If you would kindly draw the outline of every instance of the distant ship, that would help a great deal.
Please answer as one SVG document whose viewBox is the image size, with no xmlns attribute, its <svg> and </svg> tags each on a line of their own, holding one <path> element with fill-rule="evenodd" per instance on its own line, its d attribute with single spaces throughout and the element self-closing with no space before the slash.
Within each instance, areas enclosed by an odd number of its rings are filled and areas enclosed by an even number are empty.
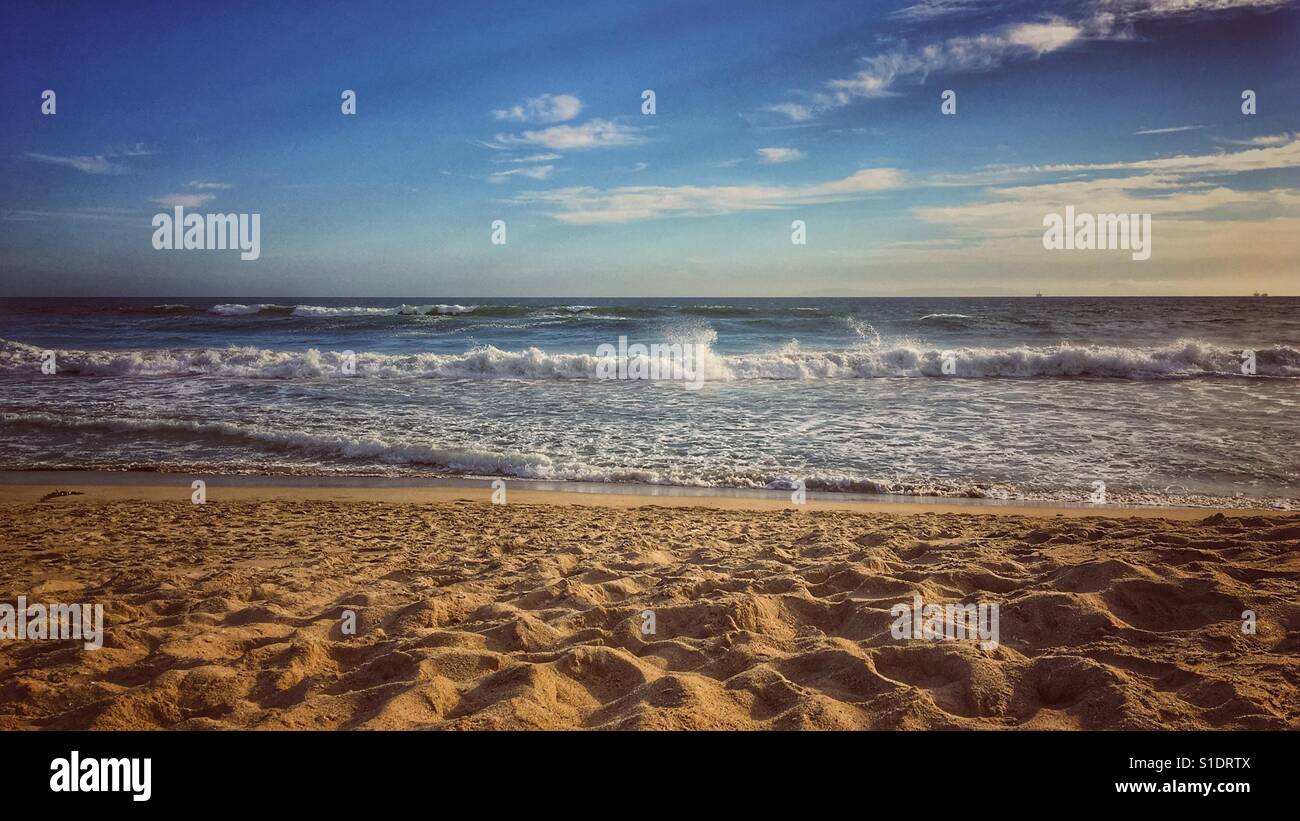
<svg viewBox="0 0 1300 821">
<path fill-rule="evenodd" d="M 1266 292 L 1262 293 L 1257 291 L 1252 295 L 1255 297 L 1259 298 L 1261 297 L 1266 298 L 1270 295 Z"/>
<path fill-rule="evenodd" d="M 1035 296 L 1040 298 L 1044 296 L 1043 295 L 1041 292 L 1037 292 L 1035 295 Z"/>
</svg>

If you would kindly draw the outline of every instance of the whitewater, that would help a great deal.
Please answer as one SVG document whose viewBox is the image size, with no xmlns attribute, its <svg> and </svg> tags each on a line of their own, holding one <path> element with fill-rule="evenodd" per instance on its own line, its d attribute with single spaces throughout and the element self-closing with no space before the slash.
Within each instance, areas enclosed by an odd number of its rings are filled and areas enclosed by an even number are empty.
<svg viewBox="0 0 1300 821">
<path fill-rule="evenodd" d="M 1300 394 L 1300 300 L 1284 298 L 1126 299 L 488 299 L 447 296 L 421 299 L 148 298 L 109 300 L 3 300 L 0 310 L 0 469 L 464 476 L 774 489 L 804 484 L 811 491 L 1085 502 L 1097 480 L 1115 503 L 1292 508 L 1300 503 L 1295 421 Z M 693 393 L 679 384 L 601 380 L 597 349 L 622 337 L 642 345 L 691 343 L 703 351 L 704 389 Z M 40 365 L 51 353 L 58 371 L 44 374 Z"/>
</svg>

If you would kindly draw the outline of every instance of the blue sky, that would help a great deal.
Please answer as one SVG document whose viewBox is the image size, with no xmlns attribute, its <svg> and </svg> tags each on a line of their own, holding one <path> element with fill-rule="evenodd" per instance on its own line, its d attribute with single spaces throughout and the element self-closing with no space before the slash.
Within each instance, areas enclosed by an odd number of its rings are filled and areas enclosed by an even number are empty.
<svg viewBox="0 0 1300 821">
<path fill-rule="evenodd" d="M 136 4 L 126 11 L 97 4 L 0 3 L 0 293 L 15 295 L 444 296 L 1142 294 L 1298 293 L 1300 248 L 1300 8 L 1285 0 L 1088 0 L 1084 2 L 604 2 L 436 3 Z M 1068 205 L 1079 211 L 1153 213 L 1153 257 L 1137 262 L 1126 251 L 1044 251 L 1042 217 Z M 261 214 L 261 259 L 241 262 L 236 251 L 155 251 L 150 220 L 178 203 L 203 212 Z M 339 111 L 344 88 L 357 92 L 356 116 Z M 957 114 L 941 114 L 940 93 L 956 91 Z M 491 222 L 506 221 L 507 244 L 491 244 Z M 807 224 L 807 244 L 790 243 L 792 220 Z M 57 93 L 56 114 L 40 113 L 45 88 Z M 1244 88 L 1258 95 L 1255 115 L 1240 111 Z M 644 89 L 655 90 L 656 114 L 641 113 Z"/>
</svg>

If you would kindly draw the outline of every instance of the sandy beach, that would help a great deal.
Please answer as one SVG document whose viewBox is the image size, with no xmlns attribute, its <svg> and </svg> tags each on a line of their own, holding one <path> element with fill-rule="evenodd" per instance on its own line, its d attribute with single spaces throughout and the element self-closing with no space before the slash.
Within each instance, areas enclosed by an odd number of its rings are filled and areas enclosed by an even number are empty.
<svg viewBox="0 0 1300 821">
<path fill-rule="evenodd" d="M 485 488 L 211 488 L 205 505 L 191 504 L 187 485 L 0 485 L 0 601 L 100 603 L 104 608 L 104 644 L 94 651 L 72 641 L 0 641 L 0 728 L 26 728 L 857 729 L 1252 729 L 1300 729 L 1300 514 L 1182 509 L 1017 508 L 944 504 L 788 503 L 767 499 L 510 492 L 509 504 L 493 505 Z M 1000 608 L 999 641 L 894 638 L 891 608 L 919 597 L 928 603 L 994 603 Z M 1255 613 L 1254 633 L 1242 629 L 1246 610 Z"/>
</svg>

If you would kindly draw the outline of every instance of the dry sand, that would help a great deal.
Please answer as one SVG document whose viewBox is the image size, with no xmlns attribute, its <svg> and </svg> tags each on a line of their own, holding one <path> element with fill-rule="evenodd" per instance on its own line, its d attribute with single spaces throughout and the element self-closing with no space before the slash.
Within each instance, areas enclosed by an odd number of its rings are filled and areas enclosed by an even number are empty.
<svg viewBox="0 0 1300 821">
<path fill-rule="evenodd" d="M 0 728 L 1300 728 L 1300 515 L 1222 511 L 1106 511 L 810 503 L 806 508 L 754 500 L 511 493 L 509 505 L 491 505 L 482 490 L 242 488 L 211 491 L 206 505 L 192 505 L 187 487 L 68 486 L 83 494 L 38 501 L 54 487 L 0 486 L 0 601 L 103 603 L 106 646 L 87 651 L 76 641 L 0 641 Z M 974 641 L 894 640 L 890 607 L 910 601 L 916 592 L 928 603 L 998 602 L 1001 646 L 984 650 Z M 1257 633 L 1243 634 L 1241 614 L 1256 611 Z M 340 630 L 346 610 L 356 612 L 356 636 Z M 655 612 L 655 635 L 640 631 L 645 609 Z"/>
</svg>

